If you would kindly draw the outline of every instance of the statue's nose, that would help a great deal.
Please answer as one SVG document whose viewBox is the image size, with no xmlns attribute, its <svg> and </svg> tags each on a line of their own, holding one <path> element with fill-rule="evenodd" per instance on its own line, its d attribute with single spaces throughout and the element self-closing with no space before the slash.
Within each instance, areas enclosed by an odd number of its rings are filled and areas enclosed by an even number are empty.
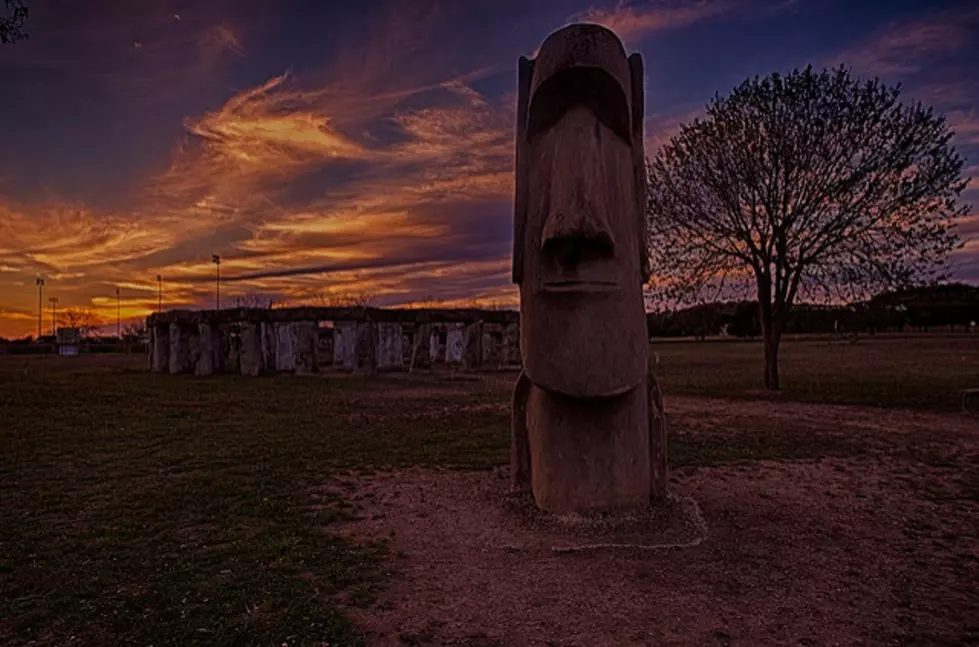
<svg viewBox="0 0 979 647">
<path fill-rule="evenodd" d="M 562 266 L 573 267 L 587 260 L 612 257 L 614 253 L 615 241 L 606 218 L 585 202 L 576 200 L 577 204 L 559 205 L 548 214 L 542 233 L 542 251 L 546 254 L 552 254 Z"/>
</svg>

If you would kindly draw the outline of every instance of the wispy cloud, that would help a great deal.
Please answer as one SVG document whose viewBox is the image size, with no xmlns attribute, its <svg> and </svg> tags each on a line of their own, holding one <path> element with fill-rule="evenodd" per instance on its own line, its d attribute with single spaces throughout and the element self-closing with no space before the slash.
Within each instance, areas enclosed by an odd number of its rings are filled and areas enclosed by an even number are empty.
<svg viewBox="0 0 979 647">
<path fill-rule="evenodd" d="M 950 127 L 955 133 L 955 138 L 958 143 L 968 145 L 979 146 L 979 110 L 974 109 L 954 111 L 947 115 Z"/>
<path fill-rule="evenodd" d="M 168 169 L 145 183 L 131 207 L 118 214 L 95 213 L 86 207 L 58 204 L 42 208 L 6 204 L 0 218 L 0 251 L 13 271 L 0 274 L 0 286 L 19 284 L 20 298 L 28 308 L 34 275 L 44 275 L 64 299 L 64 306 L 83 305 L 109 316 L 114 305 L 114 286 L 125 286 L 125 316 L 143 316 L 156 307 L 156 273 L 165 276 L 165 302 L 170 306 L 207 302 L 212 288 L 211 253 L 220 253 L 229 295 L 262 292 L 293 303 L 311 299 L 323 292 L 373 294 L 381 303 L 398 304 L 429 297 L 441 300 L 490 299 L 511 291 L 506 271 L 512 179 L 512 140 L 509 96 L 491 101 L 468 85 L 480 72 L 442 78 L 391 76 L 374 62 L 366 75 L 329 77 L 325 80 L 285 73 L 231 96 L 219 108 L 185 120 L 185 136 L 174 149 Z"/>
<path fill-rule="evenodd" d="M 592 8 L 573 15 L 570 19 L 575 22 L 590 22 L 600 24 L 612 30 L 626 43 L 634 45 L 647 35 L 655 32 L 682 27 L 715 17 L 729 11 L 734 4 L 728 0 L 707 0 L 628 2 L 621 0 L 611 9 Z"/>
<path fill-rule="evenodd" d="M 860 74 L 883 77 L 907 77 L 944 58 L 957 53 L 974 42 L 979 21 L 979 10 L 972 8 L 961 8 L 938 13 L 933 12 L 916 19 L 891 22 L 864 42 L 858 44 L 843 52 L 831 60 L 831 64 L 842 63 L 851 66 Z"/>
</svg>

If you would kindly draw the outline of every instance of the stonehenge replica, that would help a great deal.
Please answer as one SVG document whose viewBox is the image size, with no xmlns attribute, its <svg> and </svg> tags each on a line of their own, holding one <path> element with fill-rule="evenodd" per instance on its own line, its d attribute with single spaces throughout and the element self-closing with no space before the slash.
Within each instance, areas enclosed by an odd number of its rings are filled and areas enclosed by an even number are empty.
<svg viewBox="0 0 979 647">
<path fill-rule="evenodd" d="M 281 373 L 303 375 L 330 370 L 364 373 L 383 371 L 429 370 L 438 365 L 482 371 L 518 368 L 520 363 L 518 314 L 513 311 L 469 309 L 417 309 L 403 310 L 357 307 L 254 309 L 240 308 L 211 311 L 174 310 L 148 316 L 150 371 L 162 373 L 208 375 L 232 372 L 252 376 Z"/>
<path fill-rule="evenodd" d="M 531 492 L 539 509 L 554 513 L 628 512 L 640 510 L 667 496 L 666 425 L 659 389 L 648 368 L 648 344 L 642 288 L 649 274 L 645 245 L 644 83 L 642 59 L 637 53 L 627 57 L 620 39 L 607 28 L 591 24 L 573 24 L 548 36 L 535 59 L 519 58 L 512 279 L 520 288 L 520 345 L 523 369 L 514 391 L 512 415 L 511 472 L 514 489 Z"/>
</svg>

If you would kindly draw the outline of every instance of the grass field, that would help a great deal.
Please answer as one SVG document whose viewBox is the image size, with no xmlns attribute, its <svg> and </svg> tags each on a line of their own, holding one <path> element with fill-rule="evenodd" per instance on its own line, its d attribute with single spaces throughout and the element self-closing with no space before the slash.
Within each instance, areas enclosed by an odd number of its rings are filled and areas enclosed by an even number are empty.
<svg viewBox="0 0 979 647">
<path fill-rule="evenodd" d="M 772 398 L 801 402 L 845 404 L 938 411 L 954 411 L 960 408 L 962 389 L 979 387 L 979 335 L 950 335 L 864 336 L 855 341 L 815 338 L 783 342 L 780 354 L 780 368 L 783 390 L 774 396 L 761 390 L 763 351 L 761 343 L 740 341 L 676 342 L 664 341 L 653 345 L 653 351 L 660 356 L 656 371 L 663 382 L 666 393 L 745 399 Z"/>
<path fill-rule="evenodd" d="M 333 534 L 330 524 L 356 513 L 356 504 L 319 487 L 332 478 L 392 466 L 441 466 L 457 469 L 483 469 L 505 464 L 508 454 L 510 374 L 473 381 L 414 376 L 266 378 L 167 376 L 146 373 L 144 357 L 0 358 L 0 629 L 0 644 L 77 645 L 349 645 L 362 639 L 342 609 L 370 603 L 395 559 L 383 541 L 358 545 Z M 961 336 L 848 342 L 804 341 L 787 343 L 783 349 L 784 400 L 955 411 L 960 388 L 979 385 L 979 337 Z M 679 424 L 670 445 L 672 467 L 695 467 L 739 460 L 803 458 L 863 452 L 857 439 L 782 429 L 740 428 L 734 417 L 729 428 L 713 436 Z M 655 344 L 668 405 L 670 395 L 761 399 L 759 344 L 707 342 Z"/>
</svg>

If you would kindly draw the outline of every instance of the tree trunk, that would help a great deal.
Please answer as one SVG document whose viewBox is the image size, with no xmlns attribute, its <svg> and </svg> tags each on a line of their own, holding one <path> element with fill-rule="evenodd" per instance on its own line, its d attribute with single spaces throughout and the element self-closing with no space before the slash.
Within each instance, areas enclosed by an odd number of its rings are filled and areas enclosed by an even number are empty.
<svg viewBox="0 0 979 647">
<path fill-rule="evenodd" d="M 778 391 L 780 387 L 778 364 L 778 354 L 780 339 L 783 327 L 779 318 L 774 316 L 773 308 L 769 300 L 770 292 L 764 285 L 760 288 L 759 310 L 764 349 L 764 385 L 767 390 Z"/>
<path fill-rule="evenodd" d="M 764 383 L 767 390 L 776 391 L 780 389 L 778 358 L 780 335 L 777 331 L 770 328 L 766 331 L 763 331 L 764 343 Z"/>
</svg>

